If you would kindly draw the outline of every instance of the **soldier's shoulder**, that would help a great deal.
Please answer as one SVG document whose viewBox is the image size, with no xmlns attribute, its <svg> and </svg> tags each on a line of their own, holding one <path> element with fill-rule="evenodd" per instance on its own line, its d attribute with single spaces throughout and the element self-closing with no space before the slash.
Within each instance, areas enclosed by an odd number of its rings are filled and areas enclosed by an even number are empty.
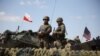
<svg viewBox="0 0 100 56">
<path fill-rule="evenodd" d="M 45 26 L 51 27 L 51 25 L 49 24 Z"/>
<path fill-rule="evenodd" d="M 44 25 L 40 25 L 40 27 L 44 27 Z"/>
<path fill-rule="evenodd" d="M 64 23 L 63 25 L 62 23 L 61 27 L 65 27 Z"/>
</svg>

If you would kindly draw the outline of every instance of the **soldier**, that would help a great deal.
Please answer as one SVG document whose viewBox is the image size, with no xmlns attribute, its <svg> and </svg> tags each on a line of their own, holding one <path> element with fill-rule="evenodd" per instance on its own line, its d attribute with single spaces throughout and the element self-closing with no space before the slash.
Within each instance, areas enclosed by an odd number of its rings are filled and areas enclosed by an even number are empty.
<svg viewBox="0 0 100 56">
<path fill-rule="evenodd" d="M 74 39 L 76 43 L 76 44 L 80 44 L 81 42 L 79 38 L 79 36 L 75 36 L 77 37 Z"/>
<path fill-rule="evenodd" d="M 58 27 L 53 33 L 53 34 L 55 41 L 57 41 L 61 43 L 62 43 L 62 42 L 65 38 L 64 39 L 65 35 L 65 25 L 64 25 L 62 17 L 58 17 L 57 19 Z M 55 45 L 55 42 L 54 43 Z"/>
<path fill-rule="evenodd" d="M 43 47 L 46 46 L 44 47 L 48 47 L 48 43 L 49 39 L 48 41 L 50 34 L 50 33 L 52 30 L 52 28 L 50 24 L 49 25 L 49 20 L 50 20 L 48 16 L 46 16 L 43 18 L 44 24 L 40 26 L 38 33 L 39 39 L 40 39 L 40 43 L 41 45 L 39 46 Z"/>
</svg>

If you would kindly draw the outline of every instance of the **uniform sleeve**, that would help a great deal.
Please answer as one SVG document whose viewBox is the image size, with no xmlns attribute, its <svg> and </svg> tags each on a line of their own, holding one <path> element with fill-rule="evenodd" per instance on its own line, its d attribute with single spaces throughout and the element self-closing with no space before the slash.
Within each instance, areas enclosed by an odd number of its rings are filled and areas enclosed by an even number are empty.
<svg viewBox="0 0 100 56">
<path fill-rule="evenodd" d="M 41 25 L 38 31 L 39 32 L 40 32 L 42 27 Z"/>
<path fill-rule="evenodd" d="M 52 31 L 52 27 L 50 26 L 49 26 L 46 32 L 48 34 Z"/>
<path fill-rule="evenodd" d="M 61 31 L 58 32 L 58 34 L 64 34 L 65 32 L 65 26 L 63 24 L 61 27 Z"/>
</svg>

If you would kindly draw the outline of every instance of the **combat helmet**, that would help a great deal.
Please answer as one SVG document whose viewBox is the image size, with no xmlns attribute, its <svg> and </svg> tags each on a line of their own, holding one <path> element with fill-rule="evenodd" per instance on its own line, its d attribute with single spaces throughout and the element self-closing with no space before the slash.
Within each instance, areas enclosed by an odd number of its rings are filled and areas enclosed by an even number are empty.
<svg viewBox="0 0 100 56">
<path fill-rule="evenodd" d="M 49 19 L 50 21 L 49 16 L 44 16 L 43 20 L 48 20 L 49 22 Z"/>
<path fill-rule="evenodd" d="M 62 22 L 63 21 L 62 17 L 58 17 L 56 21 L 59 22 L 59 21 Z"/>
</svg>

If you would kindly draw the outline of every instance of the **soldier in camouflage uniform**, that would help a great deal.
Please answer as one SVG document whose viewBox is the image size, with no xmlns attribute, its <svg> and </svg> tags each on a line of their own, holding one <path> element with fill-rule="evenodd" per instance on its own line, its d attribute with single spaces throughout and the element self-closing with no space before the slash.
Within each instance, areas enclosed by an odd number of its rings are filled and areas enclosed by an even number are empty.
<svg viewBox="0 0 100 56">
<path fill-rule="evenodd" d="M 43 47 L 48 47 L 48 44 L 50 33 L 52 30 L 52 28 L 50 24 L 49 25 L 49 20 L 50 20 L 48 16 L 46 16 L 43 18 L 44 24 L 40 26 L 38 33 L 38 34 L 40 41 L 40 46 Z"/>
<path fill-rule="evenodd" d="M 62 17 L 58 17 L 60 18 L 57 18 L 58 27 L 57 28 L 53 33 L 54 39 L 55 39 L 54 44 L 55 45 L 57 41 L 58 43 L 59 41 L 59 46 L 65 38 L 65 25 L 64 25 Z M 55 41 L 56 41 L 56 42 L 55 42 Z"/>
</svg>

